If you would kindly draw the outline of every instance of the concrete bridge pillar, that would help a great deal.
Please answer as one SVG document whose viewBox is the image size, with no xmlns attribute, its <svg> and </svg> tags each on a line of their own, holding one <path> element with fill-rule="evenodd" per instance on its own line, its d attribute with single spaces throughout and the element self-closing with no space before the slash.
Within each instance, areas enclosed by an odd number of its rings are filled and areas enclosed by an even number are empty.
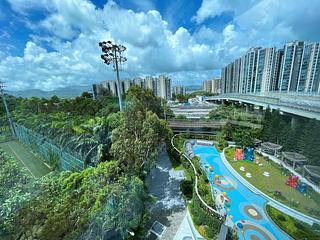
<svg viewBox="0 0 320 240">
<path fill-rule="evenodd" d="M 249 112 L 250 111 L 250 107 L 249 104 L 245 104 L 246 110 L 246 112 Z"/>
<path fill-rule="evenodd" d="M 298 121 L 298 117 L 296 115 L 292 115 L 291 120 L 291 128 L 293 129 L 297 127 Z"/>
<path fill-rule="evenodd" d="M 265 110 L 263 106 L 259 106 L 259 112 L 261 113 Z"/>
</svg>

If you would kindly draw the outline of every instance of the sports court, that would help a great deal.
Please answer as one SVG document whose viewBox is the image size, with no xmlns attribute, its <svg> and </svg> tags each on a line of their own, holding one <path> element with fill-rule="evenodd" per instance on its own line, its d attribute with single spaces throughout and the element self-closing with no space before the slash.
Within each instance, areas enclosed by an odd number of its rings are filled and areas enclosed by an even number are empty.
<svg viewBox="0 0 320 240">
<path fill-rule="evenodd" d="M 30 174 L 32 176 L 35 178 L 39 178 L 45 175 L 50 172 L 50 170 L 49 166 L 40 159 L 38 158 L 25 147 L 24 145 L 17 141 L 8 141 L 10 142 L 0 143 L 0 148 L 4 150 L 7 154 L 11 155 L 17 162 L 20 166 L 25 167 Z"/>
</svg>

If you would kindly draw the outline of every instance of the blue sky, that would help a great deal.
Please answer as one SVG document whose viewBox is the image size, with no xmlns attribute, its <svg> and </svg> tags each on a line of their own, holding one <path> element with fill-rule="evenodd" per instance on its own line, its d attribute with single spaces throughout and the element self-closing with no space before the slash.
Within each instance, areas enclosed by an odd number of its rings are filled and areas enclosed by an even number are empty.
<svg viewBox="0 0 320 240">
<path fill-rule="evenodd" d="M 293 40 L 319 41 L 320 35 L 317 25 L 320 21 L 320 1 L 309 0 L 307 5 L 303 0 L 262 0 L 258 1 L 248 0 L 165 0 L 91 0 L 0 0 L 0 78 L 7 82 L 8 89 L 17 90 L 36 88 L 47 90 L 65 86 L 83 85 L 114 78 L 114 72 L 103 64 L 99 57 L 100 51 L 97 42 L 109 39 L 124 44 L 128 48 L 125 54 L 129 61 L 123 66 L 122 77 L 130 77 L 168 73 L 172 78 L 174 84 L 201 84 L 203 80 L 219 75 L 221 67 L 242 55 L 250 46 L 274 46 L 281 47 L 285 42 Z"/>
</svg>

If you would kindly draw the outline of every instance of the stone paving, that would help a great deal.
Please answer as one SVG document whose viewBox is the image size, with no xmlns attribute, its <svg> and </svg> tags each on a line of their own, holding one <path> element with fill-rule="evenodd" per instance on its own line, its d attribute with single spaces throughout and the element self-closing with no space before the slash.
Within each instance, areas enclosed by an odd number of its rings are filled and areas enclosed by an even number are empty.
<svg viewBox="0 0 320 240">
<path fill-rule="evenodd" d="M 173 169 L 168 155 L 166 149 L 162 148 L 159 152 L 156 168 L 152 169 L 149 175 L 146 179 L 146 184 L 149 190 L 149 193 L 156 198 L 156 202 L 151 204 L 150 203 L 151 214 L 152 218 L 147 227 L 151 227 L 154 221 L 158 221 L 162 224 L 166 226 L 166 230 L 163 233 L 161 239 L 166 240 L 172 240 L 178 230 L 178 229 L 186 214 L 186 205 L 182 196 L 180 189 L 180 183 L 184 178 L 183 171 L 177 171 Z M 154 234 L 150 234 L 147 239 L 156 239 L 156 236 Z"/>
</svg>

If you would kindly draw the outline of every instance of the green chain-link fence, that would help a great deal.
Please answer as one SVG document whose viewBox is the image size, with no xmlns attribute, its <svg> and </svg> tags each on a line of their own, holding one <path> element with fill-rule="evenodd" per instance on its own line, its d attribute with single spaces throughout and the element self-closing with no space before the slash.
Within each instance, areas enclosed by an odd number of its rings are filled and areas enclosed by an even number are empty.
<svg viewBox="0 0 320 240">
<path fill-rule="evenodd" d="M 16 131 L 16 137 L 33 152 L 39 155 L 52 166 L 58 166 L 62 170 L 80 171 L 85 168 L 84 162 L 79 154 L 67 148 L 63 149 L 58 147 L 49 139 L 19 124 L 14 123 L 15 133 Z"/>
</svg>

